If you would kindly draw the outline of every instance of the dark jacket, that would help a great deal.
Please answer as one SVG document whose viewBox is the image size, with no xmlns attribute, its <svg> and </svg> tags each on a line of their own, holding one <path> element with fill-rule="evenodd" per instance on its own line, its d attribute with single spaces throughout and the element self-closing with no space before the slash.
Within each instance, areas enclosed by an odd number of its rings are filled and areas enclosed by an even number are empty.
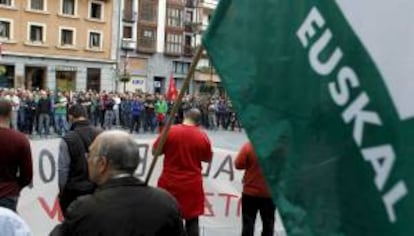
<svg viewBox="0 0 414 236">
<path fill-rule="evenodd" d="M 71 204 L 66 217 L 62 224 L 58 226 L 49 234 L 53 236 L 62 235 L 69 235 L 74 236 L 79 235 L 100 236 L 185 236 L 182 222 L 176 201 L 170 194 L 163 190 L 147 186 L 139 180 L 133 177 L 124 177 L 122 178 L 112 179 L 96 189 L 94 194 L 81 197 Z"/>
<path fill-rule="evenodd" d="M 88 167 L 85 155 L 88 151 L 88 148 L 96 137 L 102 130 L 90 125 L 88 120 L 75 122 L 72 126 L 71 129 L 63 138 L 67 145 L 70 158 L 70 163 L 68 176 L 66 184 L 63 190 L 60 194 L 60 201 L 63 212 L 65 212 L 66 207 L 77 197 L 81 195 L 92 193 L 94 189 L 94 184 L 89 181 Z"/>
<path fill-rule="evenodd" d="M 38 102 L 38 114 L 49 114 L 51 110 L 51 102 L 49 98 L 40 98 Z"/>
</svg>

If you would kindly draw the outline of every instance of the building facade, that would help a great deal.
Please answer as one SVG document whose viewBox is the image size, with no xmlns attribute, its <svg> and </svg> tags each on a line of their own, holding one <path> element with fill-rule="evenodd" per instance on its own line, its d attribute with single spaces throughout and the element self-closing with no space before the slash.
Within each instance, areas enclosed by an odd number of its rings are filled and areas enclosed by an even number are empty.
<svg viewBox="0 0 414 236">
<path fill-rule="evenodd" d="M 118 1 L 104 0 L 0 0 L 0 41 L 1 45 L 0 74 L 0 87 L 11 87 L 33 89 L 44 89 L 74 91 L 91 89 L 96 91 L 105 90 L 109 91 L 114 90 L 116 85 L 117 47 L 111 47 L 119 42 L 119 8 L 114 6 Z"/>
<path fill-rule="evenodd" d="M 119 45 L 120 51 L 118 68 L 118 72 L 122 74 L 129 74 L 132 80 L 126 84 L 126 89 L 130 91 L 141 90 L 145 92 L 152 92 L 165 93 L 171 79 L 175 79 L 177 88 L 180 89 L 188 72 L 195 52 L 195 48 L 200 44 L 201 35 L 206 27 L 203 23 L 204 19 L 208 22 L 208 14 L 211 14 L 217 4 L 216 0 L 208 0 L 212 2 L 205 6 L 205 1 L 195 0 L 122 0 L 121 27 L 121 39 Z M 195 77 L 190 86 L 189 93 L 198 90 L 200 73 L 196 73 Z M 206 82 L 201 79 L 201 83 Z"/>
</svg>

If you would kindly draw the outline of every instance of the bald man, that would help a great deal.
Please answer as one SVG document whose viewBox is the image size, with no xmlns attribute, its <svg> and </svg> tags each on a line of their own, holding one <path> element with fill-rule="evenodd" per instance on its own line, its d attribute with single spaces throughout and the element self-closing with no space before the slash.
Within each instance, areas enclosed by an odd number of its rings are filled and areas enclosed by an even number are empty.
<svg viewBox="0 0 414 236">
<path fill-rule="evenodd" d="M 159 236 L 164 235 L 184 235 L 183 227 L 177 204 L 172 196 L 163 190 L 147 186 L 140 180 L 132 176 L 139 162 L 139 151 L 137 143 L 127 133 L 120 131 L 108 131 L 99 134 L 89 148 L 89 153 L 87 158 L 90 180 L 99 185 L 94 194 L 80 197 L 69 206 L 66 217 L 62 224 L 54 229 L 51 235 L 75 235 L 102 236 L 125 235 Z"/>
<path fill-rule="evenodd" d="M 182 124 L 172 126 L 162 150 L 164 156 L 163 169 L 160 177 L 158 181 L 158 186 L 165 189 L 173 195 L 178 201 L 182 216 L 185 220 L 185 227 L 188 236 L 199 236 L 199 228 L 198 217 L 204 213 L 204 195 L 202 175 L 202 169 L 201 162 L 212 162 L 212 148 L 208 137 L 198 126 L 201 119 L 201 112 L 197 109 L 190 109 L 184 113 L 184 120 Z M 160 137 L 158 137 L 153 147 L 153 152 L 156 150 Z"/>
</svg>

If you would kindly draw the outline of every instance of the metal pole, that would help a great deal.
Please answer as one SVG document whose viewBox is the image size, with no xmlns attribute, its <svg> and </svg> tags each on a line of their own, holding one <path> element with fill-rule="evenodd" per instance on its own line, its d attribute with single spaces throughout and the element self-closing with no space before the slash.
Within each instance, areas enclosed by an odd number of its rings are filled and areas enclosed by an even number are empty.
<svg viewBox="0 0 414 236">
<path fill-rule="evenodd" d="M 167 123 L 162 132 L 158 145 L 156 149 L 153 153 L 154 153 L 154 158 L 151 163 L 148 174 L 145 180 L 145 183 L 148 184 L 155 167 L 157 161 L 159 156 L 161 155 L 162 151 L 164 145 L 170 128 L 172 124 L 174 119 L 173 118 L 177 112 L 181 104 L 183 96 L 188 88 L 191 78 L 193 78 L 193 75 L 195 71 L 196 66 L 202 55 L 202 53 L 204 49 L 202 45 L 200 45 L 193 59 L 189 72 L 186 76 L 179 94 L 169 115 L 170 118 L 168 119 Z"/>
</svg>

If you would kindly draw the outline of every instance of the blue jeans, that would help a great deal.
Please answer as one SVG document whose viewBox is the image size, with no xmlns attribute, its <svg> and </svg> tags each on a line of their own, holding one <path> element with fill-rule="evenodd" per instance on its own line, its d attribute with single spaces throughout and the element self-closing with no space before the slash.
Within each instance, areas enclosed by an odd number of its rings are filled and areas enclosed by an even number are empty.
<svg viewBox="0 0 414 236">
<path fill-rule="evenodd" d="M 66 117 L 66 114 L 55 114 L 55 123 L 56 133 L 62 136 L 64 136 L 68 130 L 68 125 Z"/>
<path fill-rule="evenodd" d="M 2 197 L 4 198 L 0 198 L 0 206 L 3 207 L 7 208 L 16 212 L 17 202 L 17 197 Z"/>
</svg>

